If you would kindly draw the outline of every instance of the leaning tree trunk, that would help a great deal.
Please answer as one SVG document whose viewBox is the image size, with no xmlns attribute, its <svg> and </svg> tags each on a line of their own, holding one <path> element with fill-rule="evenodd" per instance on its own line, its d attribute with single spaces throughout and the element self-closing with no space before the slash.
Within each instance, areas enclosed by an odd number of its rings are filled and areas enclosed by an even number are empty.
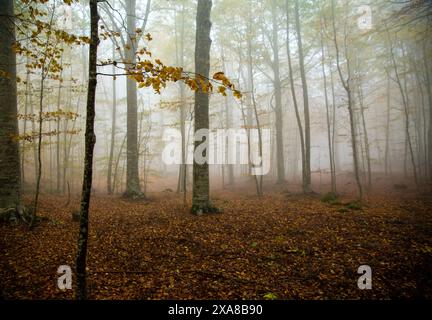
<svg viewBox="0 0 432 320">
<path fill-rule="evenodd" d="M 0 3 L 0 11 L 2 32 L 0 32 L 0 95 L 1 99 L 0 110 L 0 209 L 13 209 L 13 213 L 20 208 L 20 187 L 21 179 L 19 149 L 19 143 L 17 139 L 18 133 L 17 106 L 16 67 L 16 57 L 13 48 L 15 41 L 15 27 L 13 19 L 13 0 L 2 0 Z"/>
<path fill-rule="evenodd" d="M 99 19 L 97 5 L 98 0 L 90 0 L 91 40 L 89 51 L 89 76 L 87 96 L 87 110 L 86 121 L 85 144 L 85 152 L 84 173 L 82 189 L 80 216 L 80 223 L 77 258 L 76 262 L 77 284 L 76 298 L 82 300 L 87 298 L 86 281 L 86 263 L 88 236 L 88 230 L 89 224 L 88 217 L 92 185 L 93 159 L 94 146 L 96 141 L 96 136 L 94 131 L 95 111 L 95 103 L 97 80 L 97 48 L 99 43 L 98 30 L 98 21 Z"/>
<path fill-rule="evenodd" d="M 197 214 L 216 211 L 210 201 L 209 194 L 209 177 L 208 154 L 209 141 L 207 136 L 206 142 L 198 141 L 194 141 L 193 183 L 192 213 Z M 204 77 L 203 81 L 206 82 L 209 76 L 210 62 L 210 53 L 211 41 L 210 36 L 211 24 L 210 17 L 212 4 L 212 0 L 198 0 L 196 23 L 195 72 L 199 76 Z M 195 134 L 200 130 L 209 130 L 209 95 L 203 91 L 199 83 L 199 87 L 195 94 L 195 102 L 194 106 L 195 120 L 195 126 L 194 130 Z M 206 147 L 202 154 L 205 163 L 198 163 L 194 153 L 200 145 Z"/>
</svg>

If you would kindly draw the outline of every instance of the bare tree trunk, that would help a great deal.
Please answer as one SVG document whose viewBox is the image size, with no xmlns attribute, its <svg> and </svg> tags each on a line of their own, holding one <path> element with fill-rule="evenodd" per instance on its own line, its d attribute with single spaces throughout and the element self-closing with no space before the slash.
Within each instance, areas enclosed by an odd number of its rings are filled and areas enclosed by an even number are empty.
<svg viewBox="0 0 432 320">
<path fill-rule="evenodd" d="M 113 192 L 112 183 L 112 171 L 114 152 L 115 145 L 116 125 L 117 100 L 116 93 L 116 81 L 113 77 L 112 84 L 113 88 L 112 97 L 112 116 L 111 137 L 110 150 L 108 163 L 107 186 L 107 191 L 110 196 Z M 115 61 L 115 47 L 113 44 L 112 56 L 113 54 L 113 61 Z M 113 75 L 115 72 L 115 66 L 113 66 Z"/>
<path fill-rule="evenodd" d="M 385 174 L 387 177 L 390 171 L 390 157 L 389 159 L 390 153 L 390 147 L 389 143 L 390 133 L 390 115 L 391 111 L 390 96 L 390 78 L 387 72 L 387 102 L 386 123 L 386 127 L 385 148 L 385 154 L 384 158 L 385 168 Z"/>
<path fill-rule="evenodd" d="M 93 163 L 93 155 L 96 138 L 94 131 L 95 109 L 95 104 L 97 80 L 97 48 L 99 43 L 98 30 L 98 24 L 99 18 L 97 4 L 98 0 L 90 0 L 91 41 L 89 51 L 89 77 L 87 97 L 87 110 L 86 121 L 85 144 L 85 158 L 84 173 L 82 191 L 80 215 L 80 223 L 77 258 L 76 262 L 77 284 L 76 299 L 83 300 L 87 298 L 86 274 L 86 266 L 88 235 L 89 219 L 88 219 L 92 185 Z"/>
<path fill-rule="evenodd" d="M 56 146 L 56 192 L 60 194 L 61 182 L 61 175 L 60 146 L 60 117 L 58 117 L 57 120 Z M 57 102 L 57 112 L 61 112 L 61 97 L 62 81 L 59 81 L 58 93 Z M 62 77 L 63 73 L 63 55 L 61 55 L 60 63 L 61 69 L 60 74 L 60 78 Z"/>
<path fill-rule="evenodd" d="M 186 142 L 186 128 L 185 124 L 186 118 L 186 100 L 185 87 L 184 83 L 179 82 L 180 104 L 180 120 L 181 142 L 182 146 L 181 157 L 182 162 L 180 166 L 179 175 L 178 192 L 182 192 L 186 194 L 187 171 L 186 156 L 187 149 Z M 182 5 L 181 16 L 180 35 L 179 42 L 180 46 L 178 54 L 178 62 L 181 67 L 184 67 L 184 47 L 185 25 L 185 9 L 184 4 Z"/>
<path fill-rule="evenodd" d="M 388 39 L 390 47 L 390 54 L 396 79 L 396 82 L 398 85 L 402 99 L 404 111 L 405 126 L 405 130 L 407 146 L 409 150 L 410 157 L 413 173 L 415 185 L 418 186 L 418 182 L 417 171 L 411 139 L 409 127 L 409 121 L 410 123 L 408 105 L 406 94 L 408 94 L 404 90 L 400 77 L 393 50 L 393 46 L 392 41 L 387 30 Z"/>
<path fill-rule="evenodd" d="M 305 166 L 304 173 L 305 175 L 303 189 L 306 193 L 311 191 L 311 152 L 310 129 L 310 120 L 309 109 L 308 90 L 307 81 L 305 72 L 304 61 L 304 57 L 302 41 L 300 21 L 299 14 L 299 9 L 298 0 L 295 0 L 295 22 L 296 28 L 299 59 L 300 73 L 301 77 L 303 94 L 304 113 L 305 145 Z"/>
<path fill-rule="evenodd" d="M 125 143 L 126 143 L 127 135 L 127 133 L 124 138 L 118 153 L 114 169 L 113 180 L 113 187 L 112 189 L 114 194 L 117 189 L 117 178 L 118 168 L 120 161 L 121 155 L 123 151 Z"/>
<path fill-rule="evenodd" d="M 326 110 L 327 130 L 328 145 L 329 153 L 330 172 L 331 176 L 331 191 L 334 195 L 336 192 L 336 185 L 334 173 L 333 149 L 331 133 L 331 126 L 329 110 L 329 106 L 327 90 L 327 81 L 325 69 L 325 59 L 324 50 L 323 35 L 323 31 L 321 31 L 320 34 L 321 51 L 322 61 L 321 59 L 322 65 L 322 69 L 324 89 L 325 101 Z"/>
<path fill-rule="evenodd" d="M 340 55 L 336 32 L 334 0 L 331 1 L 332 16 L 333 34 L 336 53 L 336 62 L 337 68 L 341 83 L 345 90 L 347 95 L 348 103 L 348 108 L 350 124 L 350 129 L 352 144 L 353 160 L 354 174 L 357 187 L 358 191 L 358 196 L 361 201 L 363 197 L 363 191 L 360 178 L 359 171 L 358 157 L 356 136 L 355 131 L 354 107 L 354 103 L 352 95 L 351 84 L 351 77 L 350 60 L 348 52 L 347 43 L 347 29 L 344 30 L 344 39 L 345 57 L 347 65 L 347 78 L 345 81 L 341 69 L 339 58 L 340 60 L 339 54 Z"/>
<path fill-rule="evenodd" d="M 249 73 L 250 93 L 256 125 L 258 130 L 258 139 L 259 144 L 258 149 L 259 153 L 258 155 L 262 162 L 263 161 L 262 140 L 262 135 L 259 116 L 258 115 L 257 105 L 255 97 L 255 91 L 253 75 L 252 47 L 252 40 L 250 36 L 247 39 L 247 60 Z M 254 175 L 255 185 L 256 183 L 257 196 L 263 196 L 263 175 Z M 249 14 L 248 30 L 248 34 L 251 34 L 252 24 L 251 14 Z M 249 162 L 251 165 L 251 167 L 254 166 L 250 158 L 251 156 L 251 149 L 250 151 L 251 145 L 249 141 Z M 283 158 L 277 160 L 283 162 Z M 263 165 L 263 163 L 260 164 Z"/>
<path fill-rule="evenodd" d="M 300 139 L 301 148 L 302 168 L 302 185 L 305 186 L 306 184 L 306 174 L 305 172 L 306 168 L 305 161 L 306 163 L 305 156 L 305 148 L 304 133 L 302 124 L 299 112 L 297 98 L 295 90 L 291 57 L 290 40 L 289 36 L 290 30 L 289 7 L 289 0 L 286 0 L 285 6 L 286 12 L 286 20 L 287 40 L 286 38 L 287 53 L 289 72 L 289 76 L 291 93 L 293 101 L 294 109 L 296 117 Z"/>
<path fill-rule="evenodd" d="M 274 84 L 275 96 L 276 133 L 277 173 L 277 183 L 284 183 L 285 181 L 284 147 L 283 144 L 283 124 L 282 101 L 282 95 L 280 75 L 279 56 L 278 26 L 277 17 L 277 13 L 276 2 L 272 0 L 272 32 L 273 54 L 273 60 L 272 67 L 274 75 L 273 84 Z"/>
<path fill-rule="evenodd" d="M 210 61 L 210 53 L 211 41 L 210 36 L 211 24 L 210 17 L 212 4 L 212 0 L 198 0 L 196 22 L 195 67 L 195 73 L 199 76 L 205 77 L 204 82 L 209 77 Z M 206 212 L 213 212 L 218 210 L 211 204 L 209 194 L 209 169 L 208 160 L 209 142 L 207 137 L 204 143 L 202 139 L 194 142 L 194 152 L 201 145 L 206 147 L 203 153 L 204 163 L 198 163 L 194 153 L 193 170 L 193 186 L 192 213 L 199 215 Z M 195 121 L 195 133 L 202 129 L 209 131 L 209 95 L 203 91 L 200 84 L 198 89 L 195 93 L 195 103 L 194 107 Z M 194 137 L 196 139 L 202 137 Z"/>
<path fill-rule="evenodd" d="M 6 72 L 6 75 L 0 75 L 0 95 L 1 99 L 0 110 L 0 208 L 9 209 L 13 208 L 16 212 L 20 210 L 21 177 L 20 166 L 19 143 L 16 138 L 19 134 L 18 128 L 17 111 L 16 63 L 16 57 L 13 48 L 15 41 L 15 31 L 13 5 L 14 1 L 10 0 L 0 1 L 0 25 L 3 29 L 0 33 L 0 70 Z"/>
<path fill-rule="evenodd" d="M 126 188 L 124 196 L 136 199 L 142 198 L 145 196 L 141 191 L 139 179 L 139 163 L 137 129 L 138 129 L 137 106 L 137 85 L 135 80 L 127 78 L 126 83 L 127 81 L 127 165 Z M 127 31 L 128 29 L 127 44 L 125 50 L 125 56 L 128 63 L 134 64 L 136 61 L 135 51 L 137 50 L 136 31 L 136 0 L 131 0 L 126 2 L 127 22 Z"/>
<path fill-rule="evenodd" d="M 27 132 L 27 120 L 26 118 L 28 114 L 29 104 L 30 99 L 29 98 L 30 92 L 29 92 L 31 87 L 30 84 L 30 72 L 29 68 L 27 68 L 26 76 L 26 80 L 25 101 L 25 107 L 24 114 L 25 116 L 23 126 L 23 135 L 25 136 Z M 22 187 L 26 185 L 25 164 L 25 154 L 26 140 L 24 139 L 22 140 L 21 161 L 21 175 L 22 175 L 21 179 Z M 29 63 L 29 59 L 27 56 L 27 64 Z"/>
<path fill-rule="evenodd" d="M 226 128 L 229 129 L 232 127 L 231 112 L 228 101 L 228 97 L 226 95 L 224 98 L 225 116 L 225 120 Z M 228 185 L 234 185 L 234 165 L 232 164 L 227 164 L 228 174 Z M 225 57 L 223 48 L 222 46 L 221 52 L 222 50 L 222 57 L 221 55 L 223 67 L 224 74 L 225 73 L 227 72 L 226 68 Z M 228 158 L 229 156 L 229 150 L 227 146 L 226 155 Z"/>
<path fill-rule="evenodd" d="M 364 112 L 364 100 L 362 88 L 360 83 L 358 83 L 358 93 L 360 106 L 360 110 L 362 122 L 363 131 L 364 137 L 365 153 L 367 168 L 368 180 L 367 178 L 368 184 L 369 191 L 372 187 L 372 180 L 371 163 L 369 145 L 368 133 L 367 130 L 365 117 Z"/>
</svg>

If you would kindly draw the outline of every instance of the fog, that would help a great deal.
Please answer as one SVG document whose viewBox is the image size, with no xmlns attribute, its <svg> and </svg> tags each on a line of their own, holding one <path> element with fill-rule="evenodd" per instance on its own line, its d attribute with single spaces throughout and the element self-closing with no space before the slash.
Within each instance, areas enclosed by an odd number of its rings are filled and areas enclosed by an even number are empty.
<svg viewBox="0 0 432 320">
<path fill-rule="evenodd" d="M 345 81 L 349 78 L 360 182 L 363 186 L 378 183 L 420 183 L 430 175 L 430 133 L 430 30 L 427 1 L 416 5 L 378 1 L 366 6 L 356 1 L 334 1 L 334 26 L 331 1 L 299 1 L 299 22 L 303 53 L 300 59 L 294 2 L 276 1 L 220 1 L 213 2 L 212 15 L 210 75 L 222 70 L 243 94 L 238 100 L 228 91 L 226 97 L 213 91 L 210 98 L 210 129 L 231 129 L 257 128 L 252 106 L 251 79 L 261 128 L 270 130 L 270 172 L 263 177 L 265 183 L 272 183 L 280 177 L 278 163 L 283 162 L 284 178 L 293 185 L 302 185 L 302 140 L 310 131 L 310 144 L 305 143 L 304 150 L 310 149 L 310 169 L 313 189 L 325 190 L 330 188 L 331 170 L 335 172 L 336 185 L 354 184 L 353 151 L 348 98 L 340 77 Z M 79 192 L 82 175 L 87 69 L 87 45 L 66 47 L 61 59 L 63 82 L 47 79 L 44 91 L 44 112 L 71 111 L 79 115 L 75 121 L 60 119 L 43 123 L 43 132 L 57 129 L 62 133 L 43 137 L 42 159 L 42 188 L 46 191 L 64 191 L 67 182 L 74 192 Z M 161 140 L 167 128 L 181 129 L 180 123 L 185 122 L 187 142 L 192 150 L 194 92 L 178 83 L 171 83 L 158 94 L 146 87 L 137 89 L 139 173 L 141 189 L 153 191 L 179 188 L 179 165 L 166 165 L 161 157 L 167 142 Z M 96 134 L 94 187 L 99 192 L 106 192 L 109 165 L 116 193 L 123 193 L 126 185 L 126 143 L 127 102 L 126 77 L 112 65 L 99 66 L 96 106 Z M 183 67 L 187 71 L 194 71 L 196 1 L 151 1 L 146 17 L 147 1 L 136 0 L 136 28 L 140 28 L 145 20 L 145 29 L 138 36 L 138 48 L 145 47 L 166 65 Z M 116 30 L 121 36 L 102 39 L 99 46 L 98 61 L 121 61 L 126 51 L 122 44 L 128 37 L 125 6 L 118 1 L 100 6 L 100 31 Z M 56 3 L 54 24 L 79 35 L 89 35 L 88 13 L 79 4 L 67 5 Z M 36 113 L 40 87 L 38 70 L 32 70 L 28 76 L 28 83 L 19 83 L 19 114 Z M 243 181 L 248 174 L 248 164 L 210 165 L 212 188 L 222 188 L 233 180 Z M 36 142 L 23 140 L 21 144 L 23 161 L 23 180 L 30 190 L 35 181 L 35 154 Z M 39 125 L 20 120 L 20 132 L 37 131 Z M 19 57 L 18 72 L 22 80 L 26 79 L 25 58 Z M 293 87 L 304 137 L 300 137 L 291 84 Z M 308 99 L 309 117 L 305 116 L 304 94 Z M 278 158 L 277 139 L 281 139 L 283 149 Z M 188 183 L 191 183 L 191 165 L 187 165 Z M 287 44 L 289 40 L 291 71 L 288 63 Z M 300 60 L 304 62 L 304 80 L 301 74 Z M 251 50 L 251 65 L 248 64 L 248 45 Z M 282 118 L 280 127 L 276 126 L 276 118 Z M 151 34 L 152 40 L 144 39 L 147 33 Z M 116 120 L 113 128 L 113 107 Z M 69 130 L 77 130 L 72 136 Z"/>
</svg>

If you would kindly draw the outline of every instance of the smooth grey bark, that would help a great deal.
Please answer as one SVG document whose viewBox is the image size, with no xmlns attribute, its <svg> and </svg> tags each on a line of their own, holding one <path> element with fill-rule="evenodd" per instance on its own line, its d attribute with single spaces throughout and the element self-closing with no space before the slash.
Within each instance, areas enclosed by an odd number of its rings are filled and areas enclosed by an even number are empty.
<svg viewBox="0 0 432 320">
<path fill-rule="evenodd" d="M 97 81 L 97 48 L 99 43 L 98 28 L 99 15 L 97 6 L 98 0 L 90 0 L 90 24 L 91 42 L 89 48 L 89 76 L 87 96 L 86 115 L 85 148 L 84 171 L 81 200 L 78 248 L 76 262 L 77 285 L 76 294 L 76 298 L 79 300 L 87 299 L 86 272 L 86 265 L 89 223 L 89 210 L 91 195 L 93 167 L 94 146 L 96 142 L 96 136 L 94 131 L 95 111 L 95 104 Z"/>
<path fill-rule="evenodd" d="M 302 168 L 302 185 L 305 186 L 305 176 L 306 178 L 305 169 L 306 169 L 305 164 L 305 147 L 304 134 L 302 122 L 300 116 L 295 88 L 293 72 L 291 56 L 290 39 L 289 35 L 290 33 L 290 29 L 289 6 L 289 0 L 286 0 L 285 4 L 286 16 L 286 30 L 287 36 L 286 43 L 288 64 L 288 68 L 290 86 L 291 94 L 293 101 L 294 109 L 299 133 L 300 141 L 301 152 Z"/>
<path fill-rule="evenodd" d="M 187 106 L 186 101 L 185 84 L 179 81 L 180 107 L 180 120 L 181 142 L 182 146 L 181 153 L 181 158 L 182 162 L 179 169 L 178 187 L 177 190 L 178 193 L 183 192 L 184 203 L 186 203 L 187 183 L 187 173 L 186 154 L 187 150 L 186 139 L 186 128 L 185 124 L 186 118 L 186 110 Z M 185 34 L 185 7 L 182 3 L 181 14 L 179 44 L 180 44 L 177 56 L 177 61 L 180 67 L 184 67 L 184 58 L 185 52 L 184 48 Z"/>
<path fill-rule="evenodd" d="M 304 64 L 304 57 L 302 40 L 300 19 L 299 14 L 299 9 L 298 0 L 295 0 L 295 22 L 297 37 L 297 41 L 299 60 L 300 73 L 301 77 L 303 94 L 304 116 L 304 124 L 305 150 L 304 167 L 305 165 L 304 174 L 303 188 L 304 192 L 311 192 L 311 165 L 310 161 L 311 157 L 311 148 L 310 125 L 309 105 L 308 88 Z"/>
<path fill-rule="evenodd" d="M 360 83 L 358 83 L 358 94 L 360 106 L 360 111 L 362 123 L 363 133 L 365 153 L 366 162 L 367 166 L 367 171 L 368 179 L 367 177 L 368 185 L 368 186 L 369 191 L 372 187 L 372 178 L 371 161 L 370 157 L 369 140 L 364 111 L 365 107 L 364 106 L 364 102 L 363 91 Z"/>
<path fill-rule="evenodd" d="M 112 80 L 112 116 L 111 137 L 110 148 L 108 164 L 107 183 L 107 191 L 110 196 L 113 192 L 112 181 L 112 172 L 114 152 L 115 144 L 116 126 L 117 110 L 116 80 L 114 77 Z M 115 61 L 115 47 L 113 43 L 112 56 L 113 54 L 113 61 Z M 115 74 L 115 67 L 113 64 L 112 69 L 113 74 Z"/>
<path fill-rule="evenodd" d="M 127 134 L 125 135 L 118 153 L 116 161 L 114 168 L 113 179 L 113 184 L 112 189 L 114 194 L 118 188 L 117 185 L 117 181 L 118 169 L 120 161 L 121 156 L 127 139 Z"/>
<path fill-rule="evenodd" d="M 45 81 L 49 71 L 49 67 L 45 61 L 44 61 L 41 70 L 40 88 L 39 95 L 39 109 L 38 122 L 39 126 L 38 135 L 37 161 L 38 165 L 38 176 L 37 174 L 35 193 L 32 218 L 30 224 L 30 228 L 32 228 L 37 218 L 37 214 L 38 204 L 40 192 L 40 187 L 42 175 L 42 141 L 43 119 L 44 91 Z M 54 9 L 50 17 L 49 28 L 52 28 L 54 15 Z M 50 43 L 51 39 L 51 33 L 49 33 L 45 44 L 46 49 Z M 48 57 L 46 51 L 44 54 L 44 60 Z M 50 166 L 52 160 L 50 155 Z M 53 172 L 50 170 L 50 174 Z M 50 178 L 50 183 L 52 180 Z"/>
<path fill-rule="evenodd" d="M 331 126 L 332 126 L 330 118 L 330 114 L 328 97 L 327 90 L 327 79 L 325 69 L 324 41 L 323 38 L 323 31 L 321 30 L 320 34 L 321 54 L 321 58 L 322 70 L 324 90 L 325 100 L 326 113 L 327 131 L 328 144 L 329 154 L 330 169 L 331 179 L 331 191 L 334 195 L 336 192 L 336 188 L 335 173 L 333 155 L 333 148 L 331 132 Z M 334 121 L 333 124 L 334 127 Z"/>
<path fill-rule="evenodd" d="M 199 76 L 204 77 L 203 81 L 207 81 L 209 76 L 210 64 L 210 53 L 211 41 L 210 37 L 211 23 L 210 19 L 212 3 L 212 0 L 198 0 L 196 22 L 195 64 L 195 73 Z M 217 209 L 211 204 L 209 194 L 209 176 L 208 153 L 209 141 L 203 137 L 202 140 L 194 141 L 194 152 L 202 144 L 206 147 L 202 154 L 203 158 L 207 160 L 201 164 L 196 162 L 195 155 L 193 163 L 193 186 L 192 207 L 191 212 L 198 215 L 207 212 L 213 212 Z M 199 84 L 199 88 L 195 93 L 195 102 L 194 106 L 195 122 L 194 133 L 202 129 L 209 130 L 209 95 L 201 89 L 201 84 Z"/>
<path fill-rule="evenodd" d="M 277 183 L 284 183 L 285 181 L 284 147 L 283 144 L 283 124 L 282 101 L 282 93 L 280 75 L 279 52 L 278 29 L 276 1 L 272 1 L 272 29 L 273 57 L 272 68 L 274 76 L 273 81 L 274 88 L 275 92 L 275 117 L 276 133 L 277 177 Z"/>
<path fill-rule="evenodd" d="M 336 54 L 336 63 L 339 76 L 342 85 L 346 92 L 348 103 L 348 108 L 350 124 L 351 142 L 353 156 L 353 160 L 354 174 L 357 187 L 358 191 L 358 196 L 361 201 L 363 197 L 363 190 L 360 178 L 359 169 L 358 156 L 356 134 L 354 108 L 354 101 L 352 95 L 351 81 L 352 81 L 351 77 L 350 58 L 348 54 L 347 41 L 347 29 L 344 30 L 344 42 L 345 56 L 347 67 L 347 79 L 345 80 L 343 76 L 342 71 L 340 64 L 340 56 L 339 47 L 337 39 L 336 27 L 335 18 L 335 9 L 334 0 L 332 0 L 331 3 L 332 18 L 333 36 Z"/>
<path fill-rule="evenodd" d="M 247 62 L 250 70 L 249 79 L 250 87 L 251 91 L 250 93 L 256 125 L 258 130 L 259 147 L 258 145 L 259 154 L 258 155 L 260 159 L 263 159 L 262 154 L 262 134 L 259 116 L 258 115 L 257 105 L 255 97 L 254 88 L 253 72 L 252 49 L 252 44 L 251 37 L 247 37 Z M 263 193 L 263 175 L 254 175 L 255 184 L 256 184 L 257 195 L 262 197 Z M 251 155 L 251 146 L 249 142 L 249 158 Z M 253 165 L 251 159 L 249 159 L 250 164 L 251 162 L 251 168 Z M 251 20 L 248 27 L 251 29 Z M 277 160 L 283 162 L 283 158 Z"/>
<path fill-rule="evenodd" d="M 2 0 L 0 3 L 0 25 L 3 29 L 0 33 L 0 70 L 6 72 L 6 75 L 0 75 L 0 95 L 1 99 L 0 110 L 0 208 L 19 210 L 20 204 L 21 174 L 20 169 L 19 143 L 17 139 L 19 133 L 18 129 L 17 110 L 16 62 L 16 57 L 13 48 L 15 41 L 15 31 L 13 5 L 13 0 Z"/>
<path fill-rule="evenodd" d="M 225 124 L 227 129 L 230 129 L 232 126 L 232 119 L 231 121 L 232 114 L 231 109 L 228 102 L 228 97 L 226 96 L 224 97 L 225 117 Z M 233 164 L 229 164 L 227 165 L 228 177 L 228 185 L 234 185 L 234 166 Z M 221 56 L 223 67 L 223 71 L 226 75 L 226 64 L 224 52 L 223 47 L 221 49 L 222 53 Z M 227 147 L 226 154 L 228 158 L 229 156 L 229 151 L 230 153 L 228 146 Z"/>
<path fill-rule="evenodd" d="M 139 166 L 138 143 L 138 139 L 137 135 L 138 125 L 137 98 L 137 84 L 135 80 L 128 77 L 126 81 L 127 99 L 127 147 L 126 145 L 127 155 L 126 182 L 126 189 L 124 196 L 137 199 L 145 197 L 141 190 L 139 178 Z M 136 0 L 130 0 L 126 2 L 127 26 L 127 32 L 128 32 L 124 54 L 127 62 L 132 65 L 136 63 L 136 57 L 135 52 L 137 48 L 136 35 L 136 16 Z"/>
<path fill-rule="evenodd" d="M 61 182 L 61 173 L 62 171 L 61 166 L 60 137 L 60 117 L 58 117 L 56 127 L 57 125 L 56 144 L 56 192 L 60 194 Z M 57 112 L 61 112 L 61 99 L 62 81 L 59 81 L 58 93 L 57 100 Z M 63 55 L 61 55 L 60 62 L 61 69 L 60 72 L 60 78 L 62 78 L 63 72 Z"/>
<path fill-rule="evenodd" d="M 406 149 L 408 149 L 413 172 L 414 180 L 416 186 L 418 186 L 418 182 L 417 169 L 415 161 L 413 148 L 411 138 L 410 128 L 409 123 L 410 123 L 409 112 L 409 108 L 407 98 L 407 93 L 402 84 L 397 64 L 395 58 L 393 44 L 387 29 L 387 32 L 390 50 L 390 56 L 392 63 L 394 73 L 396 78 L 396 82 L 398 86 L 402 99 L 405 127 L 406 145 Z M 405 151 L 405 156 L 407 153 Z M 403 166 L 406 168 L 406 165 Z"/>
<path fill-rule="evenodd" d="M 386 122 L 385 145 L 384 166 L 385 174 L 386 176 L 391 172 L 390 161 L 390 146 L 389 142 L 390 136 L 390 116 L 391 112 L 390 95 L 390 77 L 388 73 L 389 72 L 386 72 L 387 76 L 387 101 Z"/>
</svg>

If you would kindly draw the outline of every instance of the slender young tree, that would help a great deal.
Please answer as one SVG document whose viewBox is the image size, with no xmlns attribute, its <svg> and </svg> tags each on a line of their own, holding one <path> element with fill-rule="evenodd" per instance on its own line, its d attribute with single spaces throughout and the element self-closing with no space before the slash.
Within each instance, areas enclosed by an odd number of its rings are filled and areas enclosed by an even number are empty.
<svg viewBox="0 0 432 320">
<path fill-rule="evenodd" d="M 289 0 L 286 0 L 285 4 L 286 16 L 286 32 L 287 36 L 286 43 L 288 64 L 288 68 L 290 87 L 296 119 L 297 124 L 299 133 L 300 141 L 301 152 L 302 168 L 302 175 L 303 187 L 305 184 L 305 176 L 306 178 L 305 169 L 305 147 L 304 134 L 302 122 L 300 116 L 298 105 L 297 97 L 295 89 L 292 62 L 291 56 L 290 37 L 290 29 Z"/>
<path fill-rule="evenodd" d="M 107 190 L 108 194 L 112 194 L 113 192 L 112 172 L 113 164 L 114 153 L 115 143 L 116 127 L 117 109 L 116 80 L 113 76 L 112 83 L 112 116 L 111 137 L 110 148 L 108 164 L 107 183 Z M 113 54 L 113 61 L 115 61 L 115 47 L 113 44 L 112 56 Z M 115 67 L 113 64 L 112 69 L 113 74 L 115 74 Z"/>
<path fill-rule="evenodd" d="M 282 100 L 282 90 L 280 76 L 279 53 L 279 40 L 278 33 L 277 10 L 276 1 L 272 1 L 271 13 L 272 17 L 272 31 L 271 35 L 273 50 L 273 60 L 271 64 L 274 76 L 273 79 L 273 83 L 275 94 L 275 102 L 276 142 L 277 164 L 277 183 L 284 183 L 285 179 L 284 147 L 283 138 L 283 123 Z"/>
<path fill-rule="evenodd" d="M 87 96 L 86 117 L 85 144 L 84 174 L 82 188 L 80 215 L 80 220 L 78 246 L 76 265 L 77 283 L 76 298 L 82 300 L 87 298 L 86 273 L 86 267 L 89 221 L 89 210 L 91 195 L 93 167 L 93 160 L 94 146 L 96 141 L 96 137 L 94 129 L 95 115 L 95 105 L 97 81 L 97 50 L 99 42 L 98 29 L 98 24 L 99 18 L 97 4 L 99 0 L 90 0 L 90 12 L 91 40 L 89 48 L 89 76 Z"/>
<path fill-rule="evenodd" d="M 336 64 L 340 80 L 343 87 L 346 93 L 348 102 L 348 109 L 350 125 L 351 141 L 352 152 L 353 156 L 353 160 L 354 174 L 358 192 L 358 198 L 361 200 L 363 197 L 363 190 L 360 178 L 357 145 L 355 122 L 354 106 L 354 102 L 352 88 L 352 76 L 351 71 L 350 58 L 348 50 L 347 37 L 348 37 L 347 32 L 346 25 L 344 25 L 344 34 L 343 32 L 344 40 L 344 50 L 346 62 L 346 70 L 347 76 L 345 80 L 342 71 L 340 59 L 340 51 L 338 42 L 337 37 L 336 20 L 335 13 L 335 4 L 333 0 L 331 2 L 333 37 L 335 47 L 336 57 Z"/>
<path fill-rule="evenodd" d="M 334 195 L 336 192 L 336 184 L 334 164 L 333 154 L 332 133 L 331 127 L 332 123 L 330 119 L 330 112 L 328 95 L 327 90 L 327 79 L 325 67 L 324 41 L 323 32 L 324 25 L 322 22 L 321 27 L 320 37 L 321 53 L 321 63 L 323 80 L 324 90 L 325 102 L 326 112 L 327 134 L 329 154 L 330 169 L 331 179 L 331 190 Z M 334 127 L 334 122 L 333 125 Z"/>
<path fill-rule="evenodd" d="M 304 56 L 302 39 L 300 19 L 299 9 L 299 5 L 298 0 L 295 0 L 295 22 L 297 37 L 297 41 L 299 60 L 299 66 L 302 84 L 303 97 L 304 113 L 304 132 L 305 144 L 304 171 L 303 188 L 304 192 L 311 192 L 311 166 L 310 162 L 311 156 L 311 147 L 310 126 L 309 103 L 308 88 L 305 69 L 304 62 Z"/>
</svg>

